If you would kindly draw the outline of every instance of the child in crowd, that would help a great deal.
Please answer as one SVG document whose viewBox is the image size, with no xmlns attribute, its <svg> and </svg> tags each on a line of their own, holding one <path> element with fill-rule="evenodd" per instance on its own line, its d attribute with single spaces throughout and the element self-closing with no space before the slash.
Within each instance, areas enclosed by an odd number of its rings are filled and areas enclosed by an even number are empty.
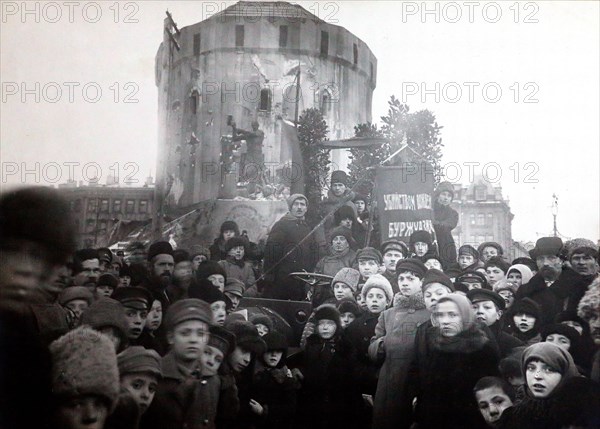
<svg viewBox="0 0 600 429">
<path fill-rule="evenodd" d="M 140 427 L 144 429 L 157 429 L 182 427 L 188 425 L 192 427 L 199 422 L 187 420 L 190 410 L 194 410 L 194 416 L 204 415 L 202 420 L 214 421 L 214 407 L 200 395 L 193 395 L 194 383 L 198 378 L 200 360 L 209 337 L 209 325 L 212 321 L 212 314 L 209 304 L 199 299 L 190 298 L 178 301 L 172 304 L 167 311 L 164 320 L 166 335 L 170 350 L 161 360 L 162 378 L 159 382 L 154 399 L 147 411 L 143 414 Z"/>
<path fill-rule="evenodd" d="M 96 298 L 106 297 L 110 297 L 119 284 L 119 279 L 114 275 L 110 273 L 105 273 L 99 277 L 96 285 L 95 292 Z"/>
<path fill-rule="evenodd" d="M 515 300 L 515 296 L 518 286 L 514 283 L 510 282 L 506 280 L 500 280 L 494 285 L 493 290 L 497 293 L 504 299 L 507 310 L 511 308 Z"/>
<path fill-rule="evenodd" d="M 163 316 L 163 306 L 161 301 L 155 298 L 150 308 L 142 334 L 138 340 L 138 344 L 146 348 L 156 350 L 160 356 L 164 356 L 167 352 L 167 345 L 164 339 L 164 332 L 161 328 Z"/>
<path fill-rule="evenodd" d="M 261 427 L 277 429 L 291 428 L 295 420 L 297 401 L 297 391 L 300 387 L 297 371 L 295 376 L 286 365 L 288 346 L 285 336 L 276 331 L 274 331 L 262 337 L 266 344 L 266 349 L 259 361 L 261 368 L 257 371 L 252 387 L 252 397 L 265 408 L 265 419 Z"/>
<path fill-rule="evenodd" d="M 361 278 L 359 281 L 359 291 L 362 287 L 362 285 L 372 275 L 380 273 L 382 262 L 382 258 L 381 254 L 377 249 L 370 247 L 365 247 L 357 252 L 355 268 L 357 265 Z"/>
<path fill-rule="evenodd" d="M 482 263 L 486 263 L 490 259 L 493 257 L 502 257 L 504 252 L 502 247 L 499 243 L 493 242 L 484 242 L 478 246 L 477 251 L 481 258 Z"/>
<path fill-rule="evenodd" d="M 345 298 L 337 302 L 337 308 L 340 314 L 341 325 L 342 329 L 346 329 L 349 325 L 362 315 L 362 312 L 355 300 L 352 298 Z"/>
<path fill-rule="evenodd" d="M 456 278 L 456 283 L 463 284 L 467 292 L 474 289 L 485 289 L 492 290 L 487 280 L 486 276 L 477 271 L 471 270 L 466 270 Z"/>
<path fill-rule="evenodd" d="M 52 370 L 51 375 L 53 400 L 50 421 L 50 428 L 57 429 L 104 428 L 106 420 L 115 407 L 119 389 L 119 374 L 117 364 L 117 358 L 114 346 L 110 339 L 104 335 L 88 327 L 80 327 L 69 332 L 55 341 L 50 346 L 50 351 L 52 358 Z M 42 410 L 31 410 L 37 412 Z"/>
<path fill-rule="evenodd" d="M 479 265 L 479 255 L 477 251 L 473 246 L 469 245 L 462 245 L 458 251 L 458 263 L 463 272 L 469 270 L 475 270 Z"/>
<path fill-rule="evenodd" d="M 493 287 L 495 283 L 505 278 L 506 275 L 509 269 L 509 264 L 500 257 L 499 256 L 495 256 L 488 259 L 484 266 L 489 285 Z"/>
<path fill-rule="evenodd" d="M 264 314 L 255 314 L 249 319 L 255 326 L 260 336 L 262 337 L 269 333 L 273 331 L 273 322 L 270 317 Z"/>
<path fill-rule="evenodd" d="M 419 259 L 411 258 L 398 261 L 396 268 L 397 280 L 400 292 L 394 297 L 394 306 L 380 314 L 368 352 L 372 361 L 378 363 L 383 362 L 379 373 L 373 409 L 373 429 L 407 428 L 407 424 L 402 425 L 402 416 L 408 411 L 401 407 L 410 405 L 410 400 L 406 400 L 405 396 L 410 388 L 406 383 L 411 361 L 414 356 L 414 340 L 417 327 L 426 322 L 430 319 L 430 313 L 426 308 L 422 291 L 422 281 L 427 271 L 427 267 Z"/>
<path fill-rule="evenodd" d="M 521 368 L 520 358 L 524 349 L 512 355 L 501 360 L 499 364 L 499 370 L 502 378 L 510 384 L 516 393 L 516 398 L 515 403 L 520 402 L 524 396 L 524 390 L 525 378 Z"/>
<path fill-rule="evenodd" d="M 495 377 L 485 376 L 478 381 L 473 389 L 476 401 L 480 412 L 486 423 L 491 427 L 496 427 L 496 423 L 500 420 L 503 412 L 508 408 L 512 406 L 516 399 L 513 387 L 501 378 Z"/>
<path fill-rule="evenodd" d="M 511 314 L 507 321 L 508 325 L 507 330 L 511 334 L 528 345 L 532 345 L 541 341 L 540 328 L 540 308 L 538 304 L 529 298 L 524 298 L 513 305 L 510 314 Z"/>
<path fill-rule="evenodd" d="M 124 307 L 117 301 L 111 298 L 103 298 L 96 301 L 86 310 L 83 313 L 80 320 L 82 326 L 88 326 L 95 330 L 104 334 L 113 342 L 116 351 L 119 353 L 127 347 L 129 340 L 128 334 L 129 326 L 125 313 Z"/>
<path fill-rule="evenodd" d="M 545 342 L 531 345 L 524 351 L 521 361 L 526 381 L 526 396 L 522 401 L 513 407 L 505 410 L 499 423 L 502 429 L 521 429 L 525 428 L 540 429 L 557 429 L 570 427 L 585 428 L 596 428 L 600 419 L 600 397 L 598 393 L 598 386 L 588 379 L 580 376 L 570 354 L 562 348 L 552 343 Z"/>
<path fill-rule="evenodd" d="M 422 289 L 424 303 L 428 311 L 433 312 L 436 304 L 442 297 L 455 292 L 453 283 L 449 277 L 442 272 L 434 269 L 429 269 L 423 277 L 421 291 Z"/>
<path fill-rule="evenodd" d="M 233 237 L 237 237 L 241 234 L 238 226 L 236 222 L 228 220 L 223 222 L 220 227 L 219 236 L 214 240 L 213 244 L 209 247 L 210 255 L 210 260 L 215 261 L 220 261 L 226 259 L 228 253 L 225 247 L 226 242 Z"/>
<path fill-rule="evenodd" d="M 431 235 L 428 231 L 423 230 L 419 230 L 414 232 L 410 237 L 409 243 L 410 249 L 412 253 L 412 257 L 418 258 L 423 262 L 427 260 L 432 255 L 436 255 L 437 253 L 434 247 L 433 243 L 433 239 Z"/>
<path fill-rule="evenodd" d="M 227 316 L 227 297 L 218 288 L 204 287 L 198 287 L 192 286 L 188 292 L 190 297 L 202 300 L 210 305 L 212 313 L 212 323 L 216 325 L 222 326 L 225 324 L 225 320 Z"/>
<path fill-rule="evenodd" d="M 143 331 L 150 306 L 154 299 L 152 295 L 147 289 L 140 287 L 120 287 L 113 293 L 112 297 L 123 305 L 128 323 L 128 333 L 130 345 L 139 345 L 138 341 Z"/>
<path fill-rule="evenodd" d="M 546 342 L 553 343 L 563 348 L 570 353 L 580 373 L 584 375 L 589 376 L 591 368 L 591 362 L 586 359 L 582 345 L 582 336 L 573 328 L 564 324 L 557 323 L 544 326 L 541 331 L 541 341 Z"/>
<path fill-rule="evenodd" d="M 346 267 L 351 267 L 355 261 L 356 257 L 356 253 L 352 248 L 356 246 L 350 229 L 344 226 L 340 226 L 333 229 L 330 234 L 330 254 L 325 256 L 318 261 L 314 270 L 317 273 L 334 276 L 342 269 Z M 351 208 L 347 206 L 342 206 L 345 207 L 352 212 Z"/>
<path fill-rule="evenodd" d="M 131 268 L 128 264 L 124 264 L 119 271 L 119 283 L 118 287 L 129 286 L 131 286 L 131 278 L 132 280 Z"/>
<path fill-rule="evenodd" d="M 443 269 L 440 257 L 432 255 L 430 257 L 429 255 L 427 260 L 425 260 L 424 265 L 429 269 L 433 268 L 439 270 L 439 271 L 443 271 Z"/>
<path fill-rule="evenodd" d="M 206 261 L 201 263 L 198 268 L 196 272 L 196 280 L 199 285 L 203 280 L 208 280 L 223 293 L 226 281 L 226 273 L 222 266 L 218 262 L 212 261 Z"/>
<path fill-rule="evenodd" d="M 247 289 L 251 287 L 255 282 L 254 271 L 251 263 L 246 261 L 245 258 L 247 250 L 248 241 L 241 237 L 233 237 L 226 242 L 225 247 L 227 254 L 226 259 L 219 261 L 225 272 L 225 278 L 227 279 L 234 278 L 239 280 L 244 284 L 244 288 Z"/>
<path fill-rule="evenodd" d="M 507 272 L 506 279 L 509 283 L 515 284 L 517 289 L 522 285 L 526 284 L 530 281 L 533 276 L 531 269 L 527 266 L 523 264 L 515 264 L 510 266 Z"/>
<path fill-rule="evenodd" d="M 61 306 L 68 310 L 73 317 L 71 324 L 70 322 L 71 327 L 75 327 L 79 325 L 82 313 L 93 303 L 94 299 L 92 292 L 88 288 L 81 286 L 74 286 L 63 289 L 58 298 L 58 301 Z"/>
<path fill-rule="evenodd" d="M 224 290 L 224 294 L 228 300 L 228 312 L 236 311 L 244 295 L 245 287 L 244 283 L 236 278 L 228 278 Z"/>
</svg>

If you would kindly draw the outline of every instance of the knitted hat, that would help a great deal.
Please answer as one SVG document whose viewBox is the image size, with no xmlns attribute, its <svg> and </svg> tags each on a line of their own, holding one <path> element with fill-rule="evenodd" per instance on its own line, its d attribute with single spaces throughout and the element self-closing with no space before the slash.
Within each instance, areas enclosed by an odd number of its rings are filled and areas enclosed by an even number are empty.
<svg viewBox="0 0 600 429">
<path fill-rule="evenodd" d="M 211 304 L 215 302 L 221 301 L 225 302 L 226 297 L 219 289 L 211 284 L 211 286 L 206 285 L 204 286 L 197 284 L 192 284 L 188 289 L 188 297 L 196 299 L 201 300 L 207 303 Z"/>
<path fill-rule="evenodd" d="M 507 290 L 511 291 L 514 295 L 518 289 L 518 287 L 516 284 L 509 282 L 505 279 L 501 279 L 493 285 L 493 291 L 497 293 L 498 293 L 502 291 Z"/>
<path fill-rule="evenodd" d="M 339 236 L 343 236 L 351 247 L 355 246 L 357 244 L 356 243 L 353 237 L 352 232 L 349 228 L 342 226 L 338 226 L 331 231 L 330 236 L 330 242 L 332 242 L 335 237 Z"/>
<path fill-rule="evenodd" d="M 154 298 L 150 292 L 150 291 L 142 287 L 132 286 L 127 287 L 118 287 L 110 297 L 120 302 L 124 307 L 133 308 L 139 310 L 149 310 L 152 305 Z"/>
<path fill-rule="evenodd" d="M 149 262 L 156 256 L 162 254 L 173 255 L 173 249 L 170 243 L 166 241 L 158 241 L 151 244 L 149 248 L 147 258 Z"/>
<path fill-rule="evenodd" d="M 436 197 L 440 195 L 440 194 L 445 191 L 449 192 L 454 198 L 454 188 L 452 184 L 450 182 L 444 181 L 445 182 L 440 182 L 436 189 L 434 193 Z"/>
<path fill-rule="evenodd" d="M 559 383 L 562 384 L 565 379 L 579 376 L 579 373 L 573 360 L 569 352 L 558 346 L 552 343 L 545 342 L 541 342 L 532 345 L 525 349 L 521 360 L 523 373 L 525 373 L 527 365 L 531 360 L 539 360 L 545 363 L 549 366 L 557 370 L 563 376 Z"/>
<path fill-rule="evenodd" d="M 356 317 L 360 316 L 362 313 L 357 303 L 352 299 L 348 298 L 344 298 L 338 302 L 337 307 L 340 314 L 351 313 Z"/>
<path fill-rule="evenodd" d="M 241 298 L 242 298 L 245 290 L 245 286 L 243 282 L 236 278 L 232 278 L 228 279 L 225 285 L 224 290 L 225 293 L 230 293 Z"/>
<path fill-rule="evenodd" d="M 469 245 L 464 245 L 459 248 L 458 252 L 458 256 L 465 255 L 469 255 L 473 256 L 475 260 L 479 260 L 479 253 L 473 246 Z"/>
<path fill-rule="evenodd" d="M 63 264 L 76 249 L 76 245 L 73 227 L 74 223 L 71 219 L 69 207 L 67 203 L 56 190 L 43 187 L 28 187 L 5 193 L 0 199 L 0 249 L 10 248 L 10 244 L 21 240 L 35 243 L 47 252 L 44 256 L 54 264 Z"/>
<path fill-rule="evenodd" d="M 237 223 L 233 221 L 229 220 L 227 220 L 222 223 L 220 227 L 220 235 L 221 235 L 226 231 L 234 231 L 236 237 L 237 236 L 238 236 L 240 232 Z"/>
<path fill-rule="evenodd" d="M 242 237 L 238 236 L 237 237 L 233 237 L 226 241 L 224 246 L 226 252 L 229 252 L 232 248 L 240 246 L 244 248 L 246 252 L 248 243 L 246 239 Z"/>
<path fill-rule="evenodd" d="M 81 325 L 87 325 L 94 329 L 99 330 L 109 327 L 115 329 L 120 339 L 120 349 L 122 349 L 128 344 L 128 323 L 123 305 L 113 298 L 104 297 L 97 300 L 82 313 L 80 321 Z"/>
<path fill-rule="evenodd" d="M 255 326 L 251 322 L 234 320 L 225 324 L 225 328 L 234 334 L 236 338 L 236 344 L 243 349 L 253 352 L 257 355 L 261 355 L 265 352 L 266 346 L 264 342 L 261 338 Z"/>
<path fill-rule="evenodd" d="M 396 267 L 396 276 L 402 272 L 407 271 L 411 272 L 422 280 L 428 270 L 421 260 L 416 258 L 410 258 L 406 259 L 402 259 L 397 262 Z"/>
<path fill-rule="evenodd" d="M 475 321 L 475 313 L 472 307 L 471 303 L 468 298 L 463 295 L 456 293 L 451 293 L 439 299 L 437 303 L 438 309 L 441 303 L 449 301 L 455 303 L 458 308 L 463 324 L 463 331 L 469 328 Z M 432 318 L 433 325 L 438 326 L 436 319 Z"/>
<path fill-rule="evenodd" d="M 75 300 L 83 300 L 87 302 L 88 306 L 91 305 L 94 299 L 92 292 L 85 287 L 81 286 L 72 286 L 66 288 L 62 290 L 58 298 L 59 304 L 63 306 L 69 302 Z"/>
<path fill-rule="evenodd" d="M 103 286 L 107 286 L 111 287 L 114 289 L 118 288 L 119 283 L 119 279 L 114 275 L 110 273 L 106 273 L 102 275 L 101 275 L 98 280 L 96 286 L 96 287 Z"/>
<path fill-rule="evenodd" d="M 225 357 L 229 354 L 235 349 L 236 343 L 236 339 L 235 335 L 226 329 L 218 325 L 214 325 L 209 327 L 210 336 L 207 344 L 212 347 L 214 347 L 221 351 Z"/>
<path fill-rule="evenodd" d="M 190 262 L 191 258 L 189 252 L 183 249 L 178 249 L 173 251 L 173 255 L 174 263 L 175 265 L 181 262 Z"/>
<path fill-rule="evenodd" d="M 212 311 L 209 304 L 199 299 L 191 298 L 180 300 L 172 304 L 168 309 L 165 316 L 164 324 L 167 331 L 172 331 L 177 325 L 190 320 L 198 320 L 208 324 L 212 324 Z"/>
<path fill-rule="evenodd" d="M 515 264 L 511 266 L 510 266 L 506 272 L 506 276 L 508 276 L 509 275 L 511 271 L 516 271 L 520 273 L 521 275 L 522 283 L 520 284 L 525 284 L 529 282 L 533 276 L 531 269 L 527 266 L 523 264 Z"/>
<path fill-rule="evenodd" d="M 337 327 L 336 331 L 336 335 L 341 334 L 341 325 L 340 312 L 333 305 L 329 304 L 323 304 L 317 308 L 314 313 L 315 325 L 316 326 L 320 320 L 329 320 L 334 321 Z"/>
<path fill-rule="evenodd" d="M 145 348 L 141 346 L 131 346 L 126 349 L 117 355 L 117 360 L 120 378 L 121 377 L 126 374 L 135 373 L 148 373 L 160 378 L 162 377 L 161 364 L 161 356 L 154 350 Z"/>
<path fill-rule="evenodd" d="M 390 250 L 396 250 L 402 253 L 405 258 L 409 252 L 408 246 L 402 241 L 395 239 L 391 239 L 382 243 L 380 247 L 382 256 L 383 254 L 384 256 L 386 252 Z"/>
<path fill-rule="evenodd" d="M 530 250 L 529 253 L 532 259 L 536 260 L 538 256 L 547 255 L 560 256 L 563 245 L 562 240 L 558 237 L 543 237 L 538 239 L 534 248 L 535 249 Z"/>
<path fill-rule="evenodd" d="M 337 272 L 333 279 L 331 283 L 332 286 L 339 282 L 343 283 L 349 287 L 350 287 L 353 293 L 356 293 L 357 291 L 358 284 L 360 280 L 360 272 L 352 268 L 344 267 Z"/>
<path fill-rule="evenodd" d="M 117 358 L 114 346 L 108 337 L 88 327 L 83 326 L 71 331 L 51 343 L 49 348 L 52 356 L 52 389 L 55 396 L 66 398 L 75 396 L 96 395 L 106 400 L 111 411 L 116 404 L 119 390 L 119 374 L 117 364 Z"/>
<path fill-rule="evenodd" d="M 196 276 L 197 280 L 206 279 L 210 276 L 216 274 L 221 274 L 226 280 L 226 273 L 223 267 L 219 263 L 215 261 L 208 260 L 200 263 L 196 272 Z"/>
<path fill-rule="evenodd" d="M 334 221 L 336 225 L 339 225 L 341 221 L 345 219 L 349 219 L 354 221 L 356 218 L 356 214 L 353 209 L 353 208 L 347 205 L 344 205 L 340 207 L 334 212 Z"/>
<path fill-rule="evenodd" d="M 287 202 L 289 210 L 291 210 L 293 204 L 295 200 L 300 199 L 304 199 L 308 206 L 308 199 L 302 194 L 293 194 L 288 197 Z"/>
<path fill-rule="evenodd" d="M 447 275 L 440 271 L 436 269 L 429 269 L 425 274 L 423 279 L 421 288 L 424 293 L 428 286 L 433 283 L 438 283 L 443 285 L 447 287 L 451 292 L 455 292 L 455 287 L 451 280 Z"/>
<path fill-rule="evenodd" d="M 430 246 L 432 245 L 433 241 L 431 234 L 427 231 L 423 230 L 419 230 L 411 234 L 410 239 L 410 244 L 412 247 L 415 243 L 419 242 L 423 242 L 426 243 Z"/>
<path fill-rule="evenodd" d="M 266 326 L 271 332 L 274 328 L 273 322 L 270 317 L 264 314 L 256 314 L 250 317 L 250 322 L 254 325 L 261 324 Z"/>
<path fill-rule="evenodd" d="M 366 298 L 367 294 L 370 289 L 375 288 L 379 288 L 385 293 L 388 303 L 392 303 L 394 293 L 390 283 L 383 275 L 379 274 L 374 274 L 369 277 L 365 283 L 363 287 L 361 292 L 364 300 Z"/>
<path fill-rule="evenodd" d="M 484 242 L 478 246 L 477 250 L 480 256 L 481 255 L 483 254 L 483 250 L 487 247 L 492 247 L 496 249 L 498 254 L 498 256 L 502 256 L 504 252 L 502 247 L 499 243 L 493 242 Z"/>
<path fill-rule="evenodd" d="M 523 299 L 516 301 L 513 305 L 511 309 L 512 314 L 515 315 L 522 314 L 522 313 L 530 315 L 536 318 L 536 322 L 540 319 L 541 309 L 538 303 L 529 298 L 523 298 Z"/>
<path fill-rule="evenodd" d="M 336 170 L 332 172 L 330 181 L 331 185 L 335 184 L 336 183 L 342 183 L 347 186 L 348 182 L 348 176 L 345 171 L 340 170 Z"/>
<path fill-rule="evenodd" d="M 356 257 L 356 261 L 360 261 L 361 259 L 366 260 L 374 260 L 378 263 L 376 264 L 381 264 L 382 262 L 382 256 L 380 252 L 376 249 L 372 247 L 364 247 L 358 251 Z"/>
<path fill-rule="evenodd" d="M 484 266 L 485 270 L 489 267 L 496 267 L 503 271 L 506 275 L 510 266 L 508 262 L 505 261 L 502 257 L 498 256 L 495 256 L 488 259 Z"/>
<path fill-rule="evenodd" d="M 476 302 L 487 301 L 491 301 L 497 306 L 499 310 L 504 310 L 506 306 L 504 299 L 498 294 L 492 291 L 485 289 L 472 289 L 467 292 L 467 297 L 474 305 Z"/>
</svg>

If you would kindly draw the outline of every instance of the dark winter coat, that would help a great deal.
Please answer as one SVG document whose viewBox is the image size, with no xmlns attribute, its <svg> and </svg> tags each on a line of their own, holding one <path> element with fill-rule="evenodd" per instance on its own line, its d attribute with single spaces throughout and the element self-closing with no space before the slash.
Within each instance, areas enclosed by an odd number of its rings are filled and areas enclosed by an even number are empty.
<svg viewBox="0 0 600 429">
<path fill-rule="evenodd" d="M 353 373 L 354 383 L 360 394 L 369 394 L 374 395 L 377 387 L 377 375 L 379 371 L 380 363 L 372 361 L 369 355 L 369 347 L 371 340 L 375 334 L 375 328 L 379 319 L 379 314 L 374 314 L 367 311 L 348 325 L 343 334 L 344 341 L 347 341 L 354 351 L 355 360 Z"/>
<path fill-rule="evenodd" d="M 244 283 L 246 290 L 252 286 L 256 281 L 253 268 L 251 263 L 243 260 L 238 262 L 231 258 L 227 258 L 218 262 L 222 266 L 226 273 L 226 278 L 229 279 L 234 278 L 239 280 Z"/>
<path fill-rule="evenodd" d="M 473 398 L 473 387 L 481 377 L 498 375 L 499 352 L 496 344 L 487 337 L 485 332 L 475 325 L 450 340 L 449 345 L 440 345 L 437 340 L 441 335 L 438 329 L 428 324 L 423 324 L 418 329 L 415 341 L 416 353 L 410 376 L 413 380 L 409 380 L 408 383 L 416 382 L 417 403 L 415 413 L 415 420 L 418 424 L 419 429 L 436 429 L 441 428 L 450 429 L 485 428 L 485 423 Z"/>
<path fill-rule="evenodd" d="M 451 264 L 456 262 L 457 258 L 457 252 L 456 245 L 452 236 L 452 230 L 457 226 L 459 218 L 458 213 L 454 209 L 449 206 L 440 205 L 437 201 L 434 201 L 433 208 L 433 219 L 432 223 L 434 228 L 437 240 L 439 253 L 443 267 L 446 268 Z"/>
<path fill-rule="evenodd" d="M 569 267 L 563 267 L 561 274 L 555 282 L 550 286 L 550 290 L 554 293 L 559 301 L 559 305 L 562 310 L 573 311 L 577 311 L 577 309 L 579 302 L 587 290 L 588 287 L 597 275 L 589 276 L 584 276 L 578 273 Z"/>
<path fill-rule="evenodd" d="M 375 329 L 375 336 L 369 347 L 369 355 L 374 362 L 383 361 L 379 374 L 373 412 L 373 429 L 400 429 L 409 427 L 409 424 L 402 424 L 402 416 L 411 412 L 402 408 L 411 404 L 412 398 L 406 398 L 407 387 L 406 381 L 415 350 L 415 337 L 418 327 L 430 320 L 430 313 L 425 307 L 422 294 L 420 293 L 411 297 L 401 297 L 395 306 L 381 313 Z"/>
<path fill-rule="evenodd" d="M 528 283 L 521 286 L 517 291 L 515 295 L 515 302 L 527 297 L 536 302 L 541 308 L 541 314 L 539 326 L 544 326 L 553 322 L 556 315 L 562 310 L 561 305 L 561 301 L 550 287 L 548 287 L 543 277 L 537 272 Z"/>
<path fill-rule="evenodd" d="M 217 261 L 217 262 L 225 259 L 227 255 L 227 251 L 225 249 L 225 242 L 221 236 L 214 240 L 213 244 L 209 246 L 210 260 Z"/>
<path fill-rule="evenodd" d="M 569 428 L 588 429 L 600 427 L 600 389 L 598 384 L 583 377 L 576 377 L 566 381 L 563 385 L 558 387 L 556 393 L 552 392 L 551 396 L 543 399 L 535 398 L 528 394 L 520 403 L 504 411 L 497 427 L 501 429 L 565 429 Z"/>
<path fill-rule="evenodd" d="M 301 300 L 305 299 L 304 285 L 302 281 L 295 280 L 288 277 L 290 273 L 306 270 L 312 272 L 318 259 L 318 248 L 313 235 L 309 236 L 300 246 L 296 246 L 310 233 L 311 229 L 305 220 L 297 218 L 288 213 L 273 225 L 268 237 L 265 249 L 264 267 L 265 273 L 270 272 L 273 282 L 265 293 L 265 298 Z M 292 250 L 294 249 L 282 262 L 275 266 L 277 262 Z"/>
<path fill-rule="evenodd" d="M 294 421 L 297 405 L 297 392 L 300 387 L 299 382 L 292 376 L 288 374 L 288 368 L 284 366 L 281 368 L 265 368 L 256 374 L 252 386 L 252 398 L 261 404 L 266 410 L 266 417 L 264 423 L 261 427 L 271 429 L 282 429 L 291 428 Z"/>
<path fill-rule="evenodd" d="M 515 347 L 521 347 L 527 345 L 522 341 L 514 336 L 504 331 L 502 328 L 501 322 L 499 320 L 487 328 L 492 332 L 500 351 L 501 358 L 509 356 Z"/>
</svg>

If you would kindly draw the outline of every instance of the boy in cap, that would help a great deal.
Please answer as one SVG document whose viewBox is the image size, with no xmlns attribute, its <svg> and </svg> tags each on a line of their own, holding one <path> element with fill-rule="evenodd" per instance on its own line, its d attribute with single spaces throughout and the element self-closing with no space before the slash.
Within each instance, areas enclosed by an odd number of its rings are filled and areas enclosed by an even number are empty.
<svg viewBox="0 0 600 429">
<path fill-rule="evenodd" d="M 505 280 L 501 280 L 494 285 L 494 292 L 498 293 L 504 300 L 506 305 L 506 309 L 510 309 L 515 300 L 515 296 L 518 286 L 515 284 Z"/>
<path fill-rule="evenodd" d="M 148 408 L 152 402 L 159 382 L 162 376 L 161 365 L 161 358 L 156 351 L 146 349 L 140 346 L 133 346 L 126 349 L 117 356 L 121 390 L 128 393 L 135 401 L 139 408 L 140 414 L 143 414 Z"/>
<path fill-rule="evenodd" d="M 97 300 L 86 310 L 81 314 L 80 324 L 83 326 L 88 326 L 108 337 L 113 343 L 118 354 L 127 347 L 129 340 L 129 324 L 125 314 L 124 307 L 117 301 L 111 298 L 102 298 Z"/>
<path fill-rule="evenodd" d="M 218 374 L 221 365 L 229 356 L 236 346 L 235 335 L 221 326 L 214 325 L 209 327 L 209 339 L 200 358 L 201 364 L 201 375 L 205 378 L 212 377 Z"/>
<path fill-rule="evenodd" d="M 361 280 L 359 284 L 363 283 L 371 276 L 377 274 L 381 271 L 382 259 L 381 253 L 376 249 L 372 247 L 365 247 L 357 252 L 356 258 L 358 269 L 361 275 Z M 359 285 L 359 289 L 361 288 Z"/>
<path fill-rule="evenodd" d="M 114 291 L 118 286 L 119 280 L 116 276 L 110 273 L 105 273 L 100 276 L 96 285 L 95 292 L 96 298 L 106 297 L 110 297 Z"/>
<path fill-rule="evenodd" d="M 485 289 L 473 289 L 467 292 L 467 297 L 471 302 L 477 320 L 487 326 L 493 335 L 494 339 L 497 343 L 500 350 L 501 359 L 511 354 L 514 349 L 525 345 L 522 341 L 502 330 L 501 318 L 505 309 L 505 301 L 499 294 Z"/>
<path fill-rule="evenodd" d="M 352 267 L 356 257 L 356 253 L 352 248 L 356 244 L 352 236 L 352 232 L 348 227 L 340 226 L 333 229 L 330 236 L 330 255 L 326 255 L 318 261 L 315 267 L 315 272 L 331 276 L 335 276 L 337 272 L 346 267 Z"/>
<path fill-rule="evenodd" d="M 217 262 L 225 259 L 227 255 L 227 251 L 225 249 L 225 245 L 230 238 L 236 237 L 240 235 L 239 227 L 236 222 L 230 220 L 226 220 L 221 224 L 219 232 L 219 236 L 215 239 L 213 243 L 209 248 L 210 256 L 210 260 Z"/>
<path fill-rule="evenodd" d="M 477 271 L 470 270 L 466 270 L 456 278 L 456 283 L 463 284 L 467 291 L 475 289 L 486 289 L 491 290 L 487 280 L 486 276 Z"/>
<path fill-rule="evenodd" d="M 495 283 L 505 278 L 510 266 L 509 264 L 500 257 L 496 256 L 493 256 L 486 262 L 484 266 L 489 285 L 493 287 Z"/>
<path fill-rule="evenodd" d="M 178 301 L 172 304 L 167 311 L 165 317 L 165 329 L 170 350 L 161 360 L 161 366 L 162 378 L 159 382 L 154 400 L 142 418 L 141 427 L 159 429 L 184 427 L 184 425 L 196 425 L 213 414 L 212 405 L 200 394 L 196 394 L 195 389 L 200 373 L 199 368 L 200 360 L 209 339 L 209 326 L 212 321 L 212 313 L 208 304 L 198 299 L 190 298 Z M 189 416 L 192 409 L 194 414 L 194 421 L 189 421 Z"/>
<path fill-rule="evenodd" d="M 458 263 L 460 267 L 463 271 L 471 270 L 475 270 L 479 265 L 479 255 L 477 251 L 473 246 L 469 245 L 464 245 L 459 248 L 458 253 Z"/>
<path fill-rule="evenodd" d="M 427 271 L 426 267 L 420 259 L 414 258 L 411 258 L 398 261 L 395 271 L 397 275 L 395 282 L 397 286 L 398 294 L 407 298 L 416 294 L 421 294 L 422 281 Z"/>
<path fill-rule="evenodd" d="M 428 270 L 423 278 L 421 287 L 426 308 L 431 312 L 433 312 L 438 300 L 454 292 L 454 286 L 450 278 L 441 271 L 434 269 Z"/>
<path fill-rule="evenodd" d="M 253 268 L 251 263 L 245 260 L 248 243 L 247 239 L 243 237 L 234 237 L 225 242 L 225 250 L 227 254 L 226 259 L 219 261 L 225 272 L 225 278 L 229 280 L 234 278 L 242 282 L 245 289 L 250 288 L 256 281 Z"/>
<path fill-rule="evenodd" d="M 143 331 L 150 306 L 153 301 L 153 296 L 147 289 L 139 287 L 120 287 L 113 293 L 112 298 L 118 301 L 123 305 L 128 323 L 128 335 L 131 344 L 135 344 Z"/>
<path fill-rule="evenodd" d="M 74 286 L 63 289 L 58 298 L 59 304 L 70 312 L 73 317 L 71 323 L 71 327 L 75 327 L 79 325 L 79 321 L 83 312 L 94 302 L 94 298 L 90 290 L 82 286 Z"/>
<path fill-rule="evenodd" d="M 236 311 L 237 307 L 239 306 L 240 302 L 244 295 L 245 287 L 243 283 L 236 278 L 228 278 L 224 290 L 224 295 L 228 298 L 229 302 L 229 312 Z"/>
</svg>

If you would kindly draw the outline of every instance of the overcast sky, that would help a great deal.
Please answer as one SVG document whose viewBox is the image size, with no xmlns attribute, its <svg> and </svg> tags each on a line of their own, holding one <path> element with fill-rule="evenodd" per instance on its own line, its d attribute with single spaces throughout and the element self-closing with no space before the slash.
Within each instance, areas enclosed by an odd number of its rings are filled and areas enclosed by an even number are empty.
<svg viewBox="0 0 600 429">
<path fill-rule="evenodd" d="M 514 213 L 513 239 L 528 241 L 552 232 L 552 193 L 558 196 L 558 231 L 566 237 L 600 238 L 599 57 L 600 48 L 599 2 L 479 2 L 427 3 L 428 14 L 420 2 L 299 2 L 324 20 L 344 27 L 365 41 L 378 59 L 377 87 L 373 99 L 373 121 L 386 113 L 390 95 L 403 99 L 413 111 L 428 107 L 443 127 L 444 159 L 449 177 L 455 182 L 468 184 L 470 163 L 479 163 L 475 170 L 479 175 L 487 164 L 488 177 L 501 185 Z M 71 169 L 81 181 L 86 164 L 88 176 L 94 173 L 93 161 L 101 165 L 101 182 L 112 172 L 132 175 L 141 182 L 150 172 L 154 173 L 157 141 L 157 92 L 154 82 L 154 58 L 162 37 L 162 25 L 167 7 L 180 28 L 203 20 L 211 10 L 221 10 L 234 2 L 139 2 L 79 2 L 70 10 L 62 3 L 29 2 L 31 12 L 23 15 L 22 2 L 2 2 L 1 49 L 2 94 L 0 159 L 2 163 L 2 188 L 22 183 L 48 183 L 60 174 L 65 182 Z M 73 101 L 69 100 L 69 87 L 73 88 Z M 32 171 L 23 178 L 23 167 Z M 461 177 L 456 177 L 459 164 Z"/>
</svg>

